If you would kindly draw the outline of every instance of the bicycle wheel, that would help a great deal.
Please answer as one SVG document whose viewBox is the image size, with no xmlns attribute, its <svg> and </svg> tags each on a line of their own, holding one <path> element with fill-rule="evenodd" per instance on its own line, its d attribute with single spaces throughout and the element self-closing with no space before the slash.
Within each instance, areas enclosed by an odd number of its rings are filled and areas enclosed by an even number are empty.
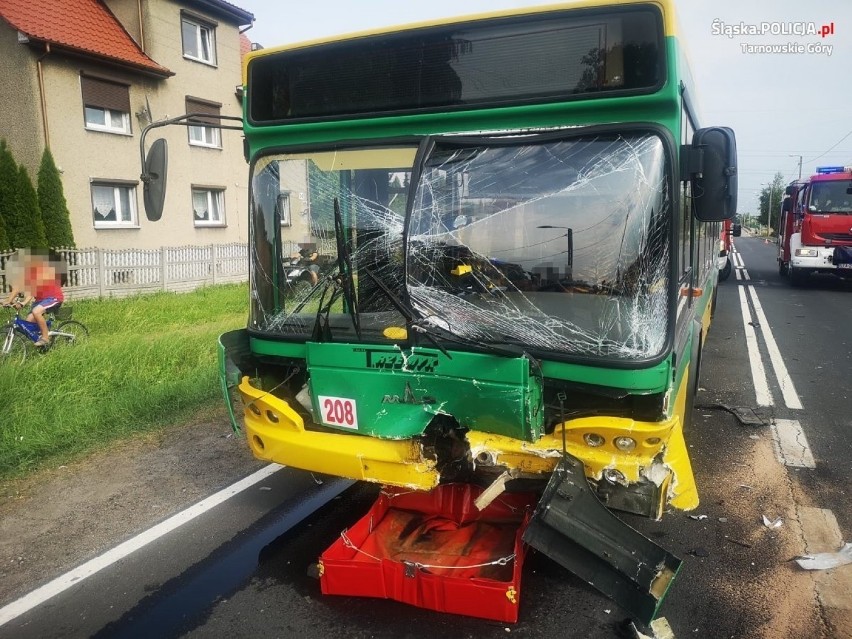
<svg viewBox="0 0 852 639">
<path fill-rule="evenodd" d="M 56 328 L 51 331 L 51 346 L 56 347 L 67 345 L 76 345 L 85 341 L 88 336 L 88 330 L 82 323 L 72 320 L 68 320 L 60 323 Z"/>
<path fill-rule="evenodd" d="M 8 328 L 2 335 L 2 343 L 0 343 L 0 361 L 12 363 L 21 363 L 25 361 L 29 348 L 28 340 L 23 336 L 18 333 L 12 328 Z"/>
</svg>

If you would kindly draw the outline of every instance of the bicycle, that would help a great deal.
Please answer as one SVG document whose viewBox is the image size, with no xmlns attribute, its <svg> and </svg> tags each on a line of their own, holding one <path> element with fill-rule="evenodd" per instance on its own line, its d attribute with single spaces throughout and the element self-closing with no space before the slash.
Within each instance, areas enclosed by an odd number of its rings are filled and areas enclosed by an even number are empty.
<svg viewBox="0 0 852 639">
<path fill-rule="evenodd" d="M 35 349 L 44 354 L 54 346 L 77 344 L 85 340 L 88 336 L 88 330 L 86 326 L 78 321 L 70 319 L 72 315 L 72 307 L 61 307 L 55 311 L 48 311 L 45 315 L 49 332 L 50 341 L 46 346 L 40 347 L 34 346 L 41 336 L 40 330 L 37 323 L 28 321 L 22 318 L 20 310 L 12 305 L 3 304 L 5 308 L 14 309 L 14 316 L 9 319 L 4 326 L 0 327 L 0 361 L 19 362 L 25 361 L 29 351 Z"/>
</svg>

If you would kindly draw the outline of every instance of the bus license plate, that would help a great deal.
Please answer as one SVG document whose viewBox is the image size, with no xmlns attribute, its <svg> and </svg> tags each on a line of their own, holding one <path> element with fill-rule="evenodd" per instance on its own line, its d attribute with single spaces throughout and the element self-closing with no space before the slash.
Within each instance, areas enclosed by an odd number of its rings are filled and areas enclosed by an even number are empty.
<svg viewBox="0 0 852 639">
<path fill-rule="evenodd" d="M 837 268 L 852 269 L 852 263 L 843 263 L 836 265 L 839 267 Z"/>
<path fill-rule="evenodd" d="M 347 398 L 327 396 L 318 396 L 322 422 L 327 425 L 356 430 L 358 429 L 357 413 L 355 400 Z"/>
</svg>

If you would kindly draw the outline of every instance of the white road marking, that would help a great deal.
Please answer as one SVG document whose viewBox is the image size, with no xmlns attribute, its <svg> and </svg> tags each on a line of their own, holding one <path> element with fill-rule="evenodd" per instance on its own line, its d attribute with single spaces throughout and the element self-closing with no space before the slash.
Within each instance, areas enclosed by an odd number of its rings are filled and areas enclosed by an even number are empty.
<svg viewBox="0 0 852 639">
<path fill-rule="evenodd" d="M 741 272 L 739 268 L 738 268 L 734 270 L 736 277 L 737 280 L 742 280 L 742 276 Z"/>
<path fill-rule="evenodd" d="M 803 430 L 798 420 L 776 419 L 772 426 L 773 439 L 777 460 L 784 465 L 797 468 L 815 468 L 815 461 Z"/>
<path fill-rule="evenodd" d="M 262 469 L 167 519 L 159 524 L 143 532 L 40 587 L 21 598 L 0 608 L 0 626 L 5 624 L 98 572 L 106 568 L 208 511 L 232 497 L 272 475 L 284 466 L 271 464 Z"/>
<path fill-rule="evenodd" d="M 749 284 L 748 289 L 754 306 L 755 314 L 765 341 L 772 365 L 787 407 L 793 409 L 803 409 L 801 401 L 796 391 L 792 380 L 787 370 L 767 319 L 763 311 L 756 292 L 753 286 Z"/>
<path fill-rule="evenodd" d="M 773 406 L 773 399 L 768 384 L 764 367 L 760 356 L 756 332 L 752 324 L 752 319 L 744 287 L 738 287 L 745 334 L 749 357 L 749 360 L 757 402 L 758 406 Z"/>
</svg>

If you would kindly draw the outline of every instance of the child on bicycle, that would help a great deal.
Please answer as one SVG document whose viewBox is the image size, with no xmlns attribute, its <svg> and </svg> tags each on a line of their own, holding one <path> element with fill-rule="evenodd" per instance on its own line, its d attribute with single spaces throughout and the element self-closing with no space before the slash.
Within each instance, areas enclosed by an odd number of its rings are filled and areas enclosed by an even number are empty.
<svg viewBox="0 0 852 639">
<path fill-rule="evenodd" d="M 49 331 L 44 314 L 48 311 L 54 311 L 59 308 L 64 300 L 64 294 L 61 287 L 61 274 L 58 263 L 53 260 L 46 259 L 42 255 L 25 252 L 23 256 L 22 275 L 18 282 L 12 281 L 12 289 L 4 303 L 19 309 L 31 301 L 34 302 L 25 320 L 37 323 L 41 335 L 35 346 L 46 346 L 50 344 Z M 18 296 L 25 289 L 28 293 L 22 301 L 16 301 Z"/>
</svg>

